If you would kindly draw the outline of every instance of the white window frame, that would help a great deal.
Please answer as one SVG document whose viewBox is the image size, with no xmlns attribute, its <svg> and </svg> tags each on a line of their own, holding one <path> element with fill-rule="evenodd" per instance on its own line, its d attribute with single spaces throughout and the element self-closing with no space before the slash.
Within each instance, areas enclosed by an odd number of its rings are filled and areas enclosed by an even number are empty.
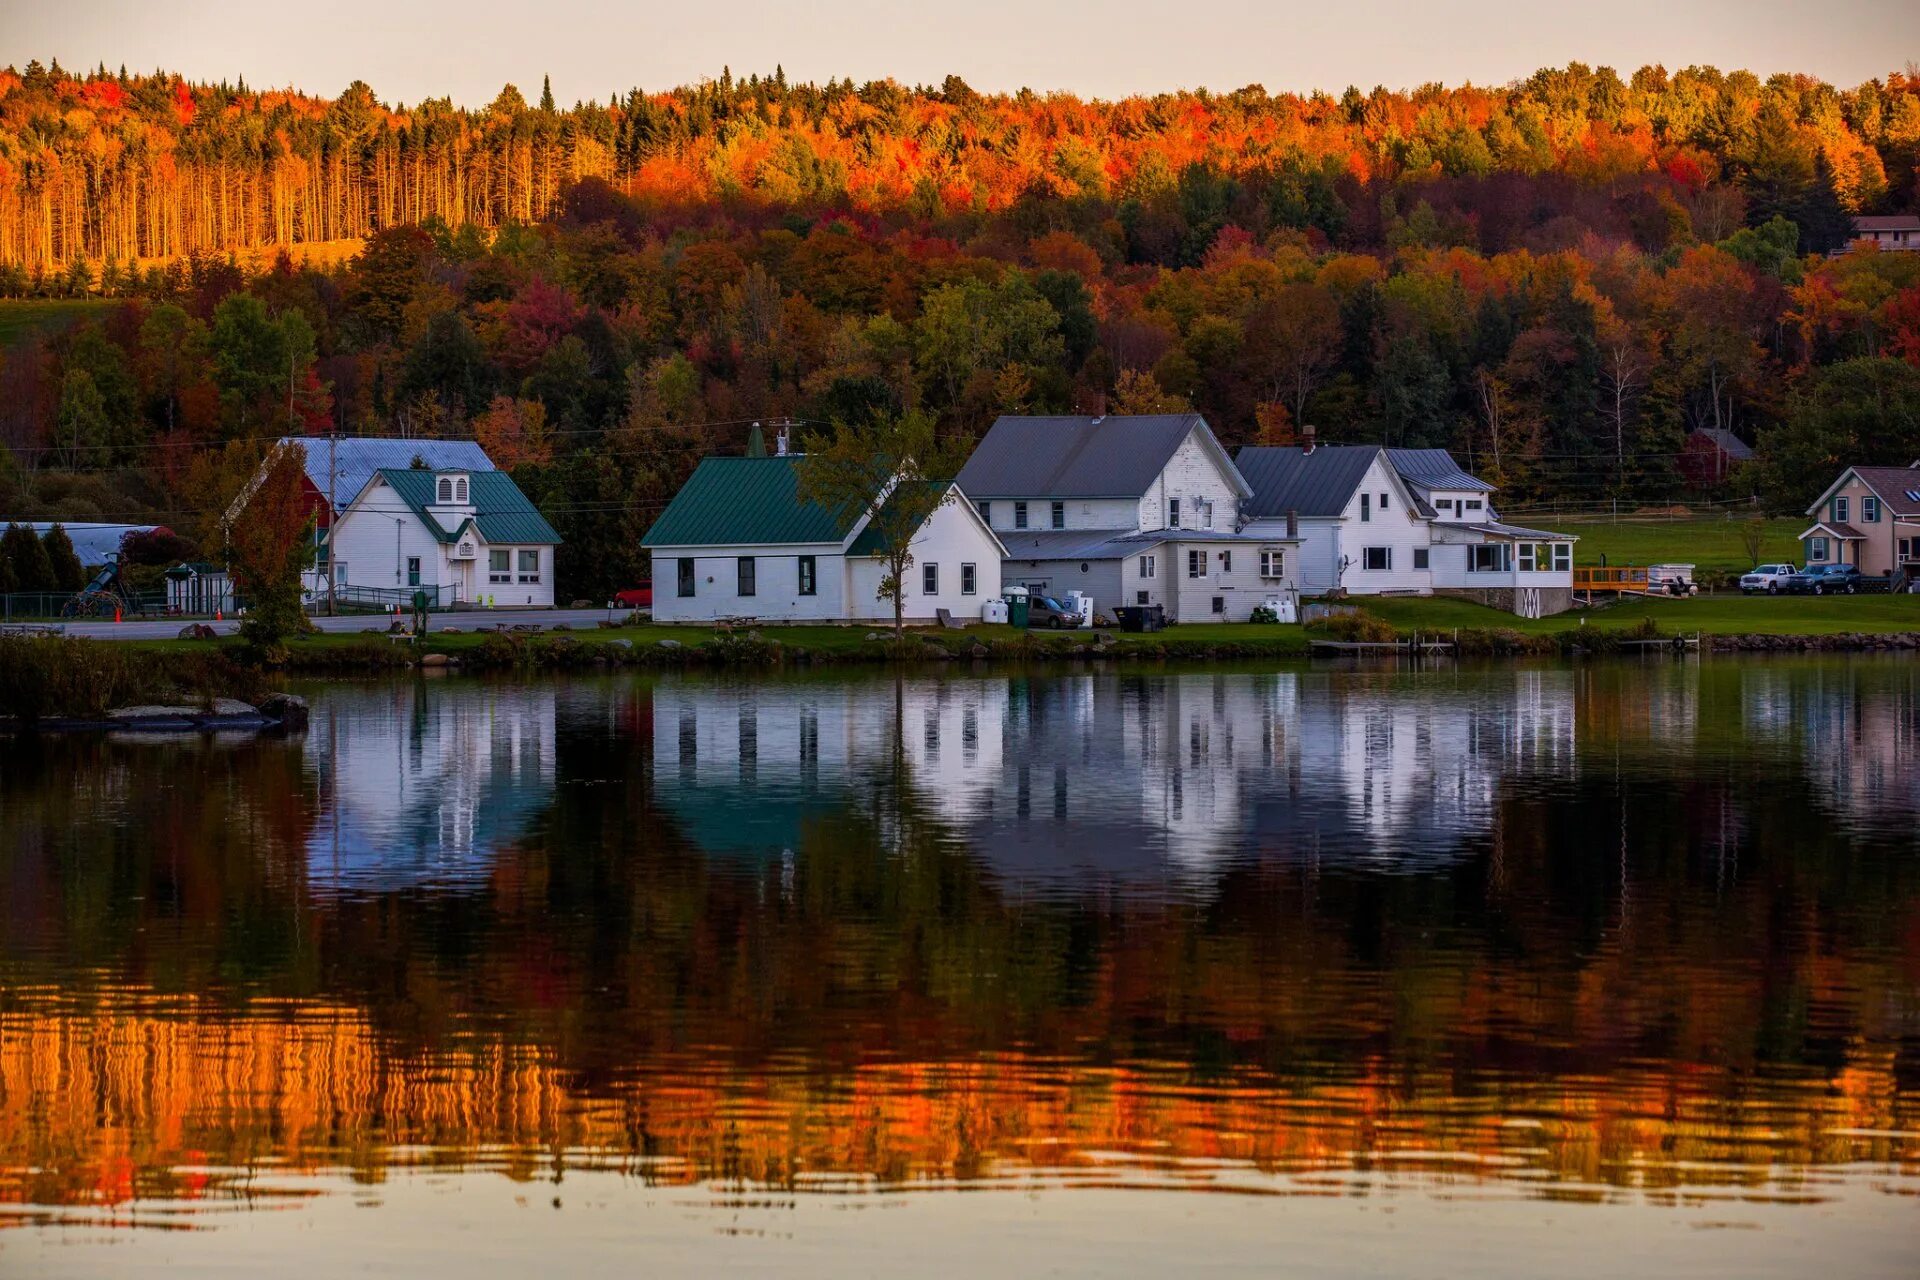
<svg viewBox="0 0 1920 1280">
<path fill-rule="evenodd" d="M 1264 548 L 1259 551 L 1259 576 L 1263 579 L 1281 579 L 1285 577 L 1285 554 L 1284 549 Z"/>
<path fill-rule="evenodd" d="M 756 556 L 737 556 L 736 561 L 736 598 L 757 598 L 757 569 Z"/>
<path fill-rule="evenodd" d="M 1572 547 L 1570 543 L 1551 543 L 1552 571 L 1557 572 L 1570 572 L 1572 567 Z"/>
<path fill-rule="evenodd" d="M 1878 523 L 1880 519 L 1880 504 L 1878 498 L 1874 496 L 1863 496 L 1861 500 L 1861 520 L 1866 523 Z"/>
<path fill-rule="evenodd" d="M 436 505 L 450 505 L 453 501 L 454 486 L 451 477 L 439 477 L 436 483 Z"/>
<path fill-rule="evenodd" d="M 1848 523 L 1850 519 L 1850 501 L 1847 495 L 1839 495 L 1833 499 L 1833 519 L 1836 524 Z"/>
<path fill-rule="evenodd" d="M 1174 529 L 1181 528 L 1181 498 L 1169 498 L 1168 515 L 1168 527 Z"/>
<path fill-rule="evenodd" d="M 1412 548 L 1412 568 L 1416 571 L 1429 570 L 1431 566 L 1430 555 L 1430 548 L 1424 547 Z"/>
<path fill-rule="evenodd" d="M 1359 522 L 1370 523 L 1372 518 L 1371 503 L 1371 497 L 1370 493 L 1362 492 L 1360 498 Z"/>
<path fill-rule="evenodd" d="M 922 562 L 922 594 L 928 596 L 937 596 L 939 592 L 939 564 L 935 562 Z"/>
<path fill-rule="evenodd" d="M 512 548 L 489 548 L 488 579 L 490 584 L 512 584 Z M 495 557 L 500 557 L 500 563 L 496 566 Z"/>
<path fill-rule="evenodd" d="M 1539 545 L 1532 543 L 1520 543 L 1516 545 L 1518 570 L 1522 572 L 1536 572 Z"/>
<path fill-rule="evenodd" d="M 797 557 L 796 573 L 797 577 L 797 594 L 804 597 L 812 597 L 818 595 L 817 558 L 813 555 L 802 555 Z"/>
<path fill-rule="evenodd" d="M 1050 528 L 1057 530 L 1065 529 L 1066 525 L 1065 516 L 1065 505 L 1064 501 L 1055 500 L 1050 503 Z"/>
<path fill-rule="evenodd" d="M 1206 560 L 1204 550 L 1196 549 L 1189 549 L 1188 553 L 1187 577 L 1191 580 L 1205 579 L 1206 574 Z"/>
<path fill-rule="evenodd" d="M 1392 546 L 1367 546 L 1362 548 L 1362 570 L 1368 572 L 1392 572 Z M 1383 562 L 1377 567 L 1369 562 L 1377 552 Z"/>
<path fill-rule="evenodd" d="M 977 567 L 975 563 L 963 562 L 961 566 L 961 595 L 968 596 L 977 594 Z"/>
<path fill-rule="evenodd" d="M 1139 557 L 1139 578 L 1144 580 L 1156 578 L 1156 556 L 1152 554 L 1144 554 Z"/>
<path fill-rule="evenodd" d="M 1807 538 L 1807 560 L 1808 564 L 1819 563 L 1826 563 L 1829 559 L 1829 539 L 1824 536 L 1817 535 Z"/>
<path fill-rule="evenodd" d="M 524 584 L 538 584 L 541 580 L 541 557 L 539 548 L 519 548 L 517 558 L 517 582 Z M 528 570 L 527 561 L 528 556 L 532 556 L 532 568 Z"/>
<path fill-rule="evenodd" d="M 1023 501 L 1015 501 L 1014 506 L 1014 529 L 1019 530 L 1024 530 L 1028 528 L 1028 504 Z"/>
<path fill-rule="evenodd" d="M 469 495 L 468 480 L 464 477 L 458 477 L 455 482 L 455 504 L 464 504 L 468 502 Z"/>
</svg>

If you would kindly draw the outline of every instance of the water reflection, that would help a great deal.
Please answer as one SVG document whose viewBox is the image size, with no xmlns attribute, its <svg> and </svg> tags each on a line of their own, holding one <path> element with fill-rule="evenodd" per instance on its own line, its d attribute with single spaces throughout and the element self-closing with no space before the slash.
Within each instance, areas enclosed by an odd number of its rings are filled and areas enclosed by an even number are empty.
<svg viewBox="0 0 1920 1280">
<path fill-rule="evenodd" d="M 1609 1204 L 1722 1185 L 1755 1203 L 1821 1201 L 1860 1179 L 1909 1193 L 1920 1176 L 1920 794 L 1912 780 L 1920 676 L 1909 662 L 1660 663 L 1396 674 L 1347 671 L 769 680 L 687 678 L 345 685 L 325 690 L 314 732 L 298 741 L 64 739 L 7 744 L 0 776 L 0 1202 L 7 1220 L 166 1222 L 180 1209 L 259 1207 L 268 1172 L 291 1194 L 428 1167 L 541 1179 L 598 1168 L 634 1182 L 811 1190 L 969 1185 L 1191 1187 L 1319 1195 L 1366 1178 L 1376 1193 L 1477 1185 Z"/>
</svg>

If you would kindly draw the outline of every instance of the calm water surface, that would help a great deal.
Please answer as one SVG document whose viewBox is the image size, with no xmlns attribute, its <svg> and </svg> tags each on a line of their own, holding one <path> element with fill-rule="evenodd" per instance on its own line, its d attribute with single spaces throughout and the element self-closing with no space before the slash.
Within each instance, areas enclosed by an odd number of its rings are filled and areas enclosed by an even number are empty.
<svg viewBox="0 0 1920 1280">
<path fill-rule="evenodd" d="M 321 687 L 306 737 L 0 741 L 0 1275 L 333 1274 L 1011 1274 L 1914 1275 L 1920 1251 L 1920 663 L 1871 659 L 1661 662 L 1393 673 L 1318 668 L 1256 673 L 405 682 Z"/>
</svg>

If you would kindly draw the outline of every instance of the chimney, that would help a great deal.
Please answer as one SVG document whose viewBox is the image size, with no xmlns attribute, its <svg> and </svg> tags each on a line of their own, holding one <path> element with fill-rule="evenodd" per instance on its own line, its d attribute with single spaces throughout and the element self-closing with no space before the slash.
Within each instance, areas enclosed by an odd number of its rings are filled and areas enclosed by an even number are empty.
<svg viewBox="0 0 1920 1280">
<path fill-rule="evenodd" d="M 778 430 L 776 437 L 776 456 L 781 457 L 789 456 L 789 432 L 787 426 L 781 425 Z"/>
<path fill-rule="evenodd" d="M 1286 513 L 1286 537 L 1291 540 L 1297 540 L 1299 533 L 1297 509 L 1289 509 Z"/>
<path fill-rule="evenodd" d="M 1300 427 L 1299 434 L 1302 444 L 1303 454 L 1311 454 L 1315 448 L 1316 436 L 1316 427 L 1309 422 Z"/>
</svg>

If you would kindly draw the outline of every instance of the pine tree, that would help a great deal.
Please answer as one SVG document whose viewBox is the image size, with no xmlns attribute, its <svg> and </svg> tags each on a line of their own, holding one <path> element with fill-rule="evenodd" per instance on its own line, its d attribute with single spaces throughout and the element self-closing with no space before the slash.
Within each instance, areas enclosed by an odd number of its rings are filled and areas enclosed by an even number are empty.
<svg viewBox="0 0 1920 1280">
<path fill-rule="evenodd" d="M 555 111 L 555 104 L 550 85 L 550 76 L 543 74 L 543 86 L 539 105 L 539 109 L 544 112 L 551 113 Z"/>
<path fill-rule="evenodd" d="M 86 579 L 85 570 L 63 525 L 55 523 L 47 531 L 41 540 L 49 562 L 54 590 L 65 592 L 77 592 L 84 587 Z"/>
</svg>

